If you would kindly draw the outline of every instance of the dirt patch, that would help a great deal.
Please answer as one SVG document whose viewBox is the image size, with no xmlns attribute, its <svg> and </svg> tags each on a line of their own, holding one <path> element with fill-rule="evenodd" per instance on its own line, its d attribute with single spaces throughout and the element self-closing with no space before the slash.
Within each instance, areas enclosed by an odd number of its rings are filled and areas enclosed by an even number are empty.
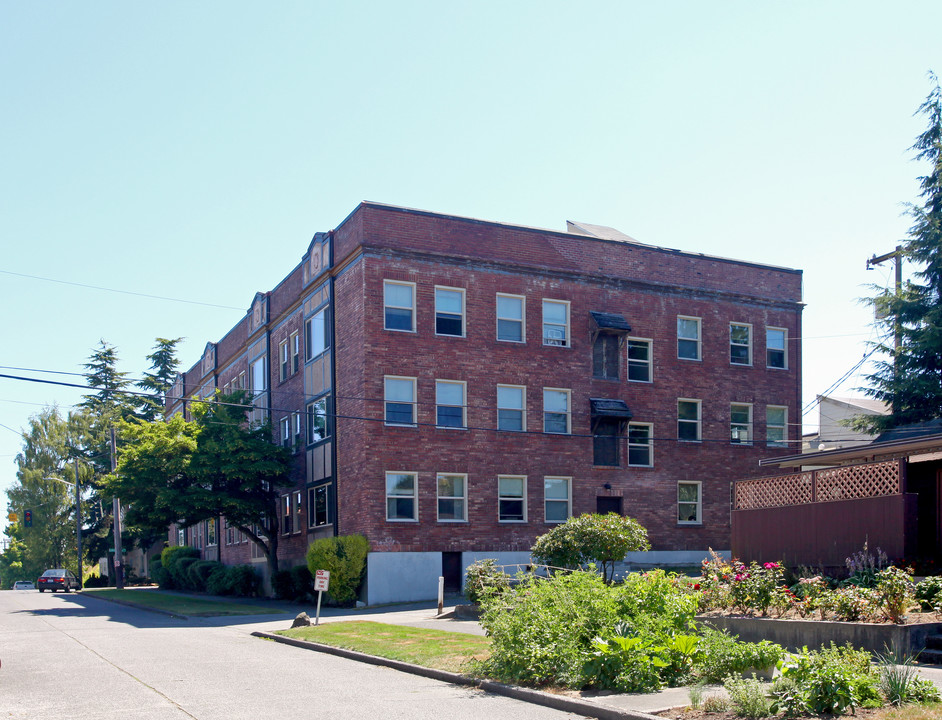
<svg viewBox="0 0 942 720">
<path fill-rule="evenodd" d="M 794 609 L 790 609 L 784 613 L 780 615 L 771 613 L 765 616 L 757 614 L 744 614 L 726 610 L 712 610 L 698 613 L 698 617 L 762 618 L 771 619 L 821 621 L 822 619 L 818 613 L 803 617 Z M 903 616 L 903 622 L 898 624 L 908 625 L 924 623 L 942 623 L 942 613 L 931 612 L 927 613 L 919 612 L 913 612 Z M 858 621 L 877 625 L 892 625 L 891 621 L 870 619 Z M 824 618 L 825 621 L 834 622 L 846 622 L 833 618 Z"/>
</svg>

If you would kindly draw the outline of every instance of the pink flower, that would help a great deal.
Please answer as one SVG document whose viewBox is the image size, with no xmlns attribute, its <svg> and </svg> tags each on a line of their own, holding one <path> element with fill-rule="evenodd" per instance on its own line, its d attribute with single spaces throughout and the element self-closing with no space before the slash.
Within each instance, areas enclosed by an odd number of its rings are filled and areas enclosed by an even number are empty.
<svg viewBox="0 0 942 720">
<path fill-rule="evenodd" d="M 779 566 L 779 564 L 775 562 L 767 562 L 769 563 L 765 563 L 763 567 L 766 569 L 777 569 Z"/>
</svg>

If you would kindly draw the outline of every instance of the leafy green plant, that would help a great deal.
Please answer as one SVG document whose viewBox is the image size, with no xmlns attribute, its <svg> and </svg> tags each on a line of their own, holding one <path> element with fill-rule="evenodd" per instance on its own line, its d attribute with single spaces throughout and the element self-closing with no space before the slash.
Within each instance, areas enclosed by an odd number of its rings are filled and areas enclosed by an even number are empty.
<svg viewBox="0 0 942 720">
<path fill-rule="evenodd" d="M 695 673 L 704 682 L 719 682 L 731 674 L 740 674 L 752 669 L 764 669 L 774 667 L 785 655 L 784 649 L 777 644 L 764 640 L 757 643 L 742 642 L 727 632 L 706 627 L 701 630 L 701 636 L 699 645 L 700 651 L 695 664 Z"/>
<path fill-rule="evenodd" d="M 829 608 L 839 620 L 848 621 L 857 621 L 866 620 L 876 613 L 879 606 L 879 598 L 875 590 L 862 586 L 849 585 L 837 589 L 830 594 Z"/>
<path fill-rule="evenodd" d="M 653 639 L 617 633 L 608 639 L 595 638 L 592 642 L 593 652 L 583 667 L 583 677 L 587 684 L 623 692 L 654 692 L 662 686 L 660 671 L 669 664 L 662 656 L 665 648 L 656 645 Z"/>
<path fill-rule="evenodd" d="M 643 629 L 646 633 L 665 636 L 673 634 L 686 632 L 692 624 L 697 608 L 697 599 L 686 591 L 686 581 L 674 574 L 659 569 L 641 573 L 631 573 L 620 586 L 619 598 L 620 616 L 639 632 Z"/>
<path fill-rule="evenodd" d="M 869 552 L 868 541 L 865 541 L 862 550 L 845 559 L 845 563 L 848 573 L 848 578 L 841 584 L 867 588 L 875 588 L 877 580 L 877 574 L 887 566 L 887 555 L 878 547 L 875 554 Z"/>
<path fill-rule="evenodd" d="M 942 576 L 929 576 L 918 582 L 915 587 L 914 592 L 915 599 L 919 601 L 921 610 L 925 612 L 938 612 L 942 611 Z"/>
<path fill-rule="evenodd" d="M 690 708 L 694 710 L 698 710 L 702 707 L 704 698 L 705 686 L 704 682 L 698 682 L 689 686 L 688 693 L 690 704 Z"/>
<path fill-rule="evenodd" d="M 313 577 L 305 564 L 287 569 L 282 569 L 275 573 L 272 579 L 272 589 L 277 598 L 293 601 L 305 599 L 313 587 Z"/>
<path fill-rule="evenodd" d="M 220 565 L 211 571 L 207 579 L 207 589 L 209 593 L 217 595 L 230 595 L 252 597 L 258 594 L 260 587 L 260 581 L 258 575 L 252 567 L 245 565 L 230 566 Z"/>
<path fill-rule="evenodd" d="M 362 583 L 366 567 L 366 559 L 369 552 L 369 542 L 360 534 L 316 539 L 309 547 L 307 553 L 307 567 L 313 576 L 318 569 L 330 571 L 330 581 L 329 594 L 337 604 L 351 604 L 355 601 Z"/>
<path fill-rule="evenodd" d="M 569 519 L 538 538 L 531 549 L 531 555 L 538 563 L 553 567 L 572 569 L 587 569 L 592 562 L 601 568 L 603 577 L 610 582 L 613 576 L 615 563 L 623 560 L 627 552 L 645 550 L 649 547 L 646 529 L 635 520 L 615 513 L 602 514 L 587 514 Z"/>
<path fill-rule="evenodd" d="M 470 603 L 478 605 L 482 598 L 494 594 L 501 594 L 510 588 L 510 577 L 498 567 L 495 559 L 487 558 L 475 562 L 468 566 L 465 575 L 465 593 Z"/>
<path fill-rule="evenodd" d="M 754 677 L 750 678 L 744 678 L 734 675 L 730 675 L 724 681 L 724 686 L 729 696 L 731 705 L 737 715 L 749 718 L 762 718 L 769 717 L 772 713 L 772 703 L 766 695 L 763 683 Z"/>
<path fill-rule="evenodd" d="M 206 591 L 207 587 L 207 580 L 209 576 L 215 568 L 221 565 L 219 562 L 210 560 L 197 560 L 187 567 L 187 582 L 189 587 L 194 590 L 202 592 Z"/>
<path fill-rule="evenodd" d="M 200 554 L 198 549 L 188 546 L 168 546 L 163 549 L 160 555 L 161 567 L 168 572 L 165 578 L 166 584 L 161 584 L 161 588 L 172 589 L 187 589 L 185 570 L 180 568 L 180 561 L 186 558 L 198 559 Z"/>
<path fill-rule="evenodd" d="M 778 665 L 782 676 L 791 679 L 802 694 L 801 698 L 811 713 L 841 714 L 856 707 L 877 707 L 883 702 L 877 688 L 877 676 L 871 664 L 871 655 L 865 651 L 853 649 L 850 645 L 839 647 L 832 643 L 829 647 L 823 647 L 817 651 L 810 651 L 805 647 L 801 653 L 786 656 Z"/>
<path fill-rule="evenodd" d="M 882 609 L 889 620 L 899 624 L 915 598 L 914 593 L 915 589 L 911 569 L 904 569 L 891 566 L 877 573 L 877 580 L 876 589 Z"/>
</svg>

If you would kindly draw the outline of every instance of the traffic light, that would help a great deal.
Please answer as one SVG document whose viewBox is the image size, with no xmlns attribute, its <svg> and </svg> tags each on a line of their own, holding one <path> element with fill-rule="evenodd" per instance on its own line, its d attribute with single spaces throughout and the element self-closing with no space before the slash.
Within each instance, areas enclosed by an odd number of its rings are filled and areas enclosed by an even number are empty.
<svg viewBox="0 0 942 720">
<path fill-rule="evenodd" d="M 32 514 L 31 510 L 25 510 L 24 515 L 24 523 L 25 527 L 32 527 Z"/>
</svg>

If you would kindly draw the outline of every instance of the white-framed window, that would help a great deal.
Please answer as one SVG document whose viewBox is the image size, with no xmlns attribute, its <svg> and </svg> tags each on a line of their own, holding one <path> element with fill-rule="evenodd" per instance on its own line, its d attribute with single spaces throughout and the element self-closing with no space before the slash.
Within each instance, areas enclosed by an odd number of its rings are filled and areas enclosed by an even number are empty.
<svg viewBox="0 0 942 720">
<path fill-rule="evenodd" d="M 628 422 L 628 466 L 649 467 L 653 466 L 653 425 L 649 423 Z"/>
<path fill-rule="evenodd" d="M 292 441 L 291 434 L 291 425 L 289 416 L 286 416 L 280 419 L 281 438 L 282 446 L 287 449 L 291 448 Z"/>
<path fill-rule="evenodd" d="M 306 359 L 310 360 L 315 358 L 322 354 L 329 346 L 329 340 L 327 332 L 326 313 L 328 308 L 324 307 L 308 319 L 305 323 L 306 349 Z"/>
<path fill-rule="evenodd" d="M 415 283 L 384 280 L 384 329 L 389 330 L 415 332 Z"/>
<path fill-rule="evenodd" d="M 735 444 L 748 445 L 752 445 L 753 429 L 753 417 L 752 415 L 753 405 L 745 403 L 730 403 L 730 433 L 731 443 Z"/>
<path fill-rule="evenodd" d="M 497 340 L 520 343 L 525 342 L 525 297 L 521 296 L 498 293 L 496 297 L 496 306 Z"/>
<path fill-rule="evenodd" d="M 291 413 L 291 422 L 293 434 L 292 445 L 296 448 L 301 448 L 303 434 L 302 429 L 301 413 L 297 412 Z"/>
<path fill-rule="evenodd" d="M 436 380 L 436 426 L 443 428 L 466 428 L 466 382 L 460 381 Z"/>
<path fill-rule="evenodd" d="M 416 378 L 389 376 L 385 376 L 384 381 L 385 415 L 385 424 L 390 425 L 416 425 Z"/>
<path fill-rule="evenodd" d="M 526 490 L 527 476 L 498 475 L 498 516 L 499 522 L 512 523 L 526 522 Z"/>
<path fill-rule="evenodd" d="M 319 485 L 308 490 L 308 499 L 309 515 L 308 520 L 310 528 L 322 527 L 331 524 L 329 513 L 330 513 L 329 497 L 332 490 L 332 482 L 327 484 Z"/>
<path fill-rule="evenodd" d="M 177 528 L 177 545 L 182 546 L 186 544 L 186 528 Z"/>
<path fill-rule="evenodd" d="M 543 299 L 542 304 L 543 336 L 543 345 L 570 347 L 570 303 L 567 301 Z"/>
<path fill-rule="evenodd" d="M 681 316 L 677 316 L 677 357 L 681 359 L 697 360 L 701 360 L 701 319 L 697 317 Z"/>
<path fill-rule="evenodd" d="M 417 474 L 412 472 L 387 472 L 385 477 L 386 487 L 386 502 L 387 508 L 386 517 L 387 521 L 417 521 Z"/>
<path fill-rule="evenodd" d="M 678 524 L 702 524 L 702 502 L 701 493 L 702 487 L 699 481 L 693 482 L 678 482 Z"/>
<path fill-rule="evenodd" d="M 678 439 L 682 441 L 701 441 L 701 401 L 694 399 L 678 399 L 677 404 L 677 427 Z"/>
<path fill-rule="evenodd" d="M 465 289 L 451 288 L 435 286 L 435 335 L 442 335 L 463 337 L 465 333 Z"/>
<path fill-rule="evenodd" d="M 730 323 L 730 363 L 736 365 L 752 365 L 752 325 L 741 323 Z"/>
<path fill-rule="evenodd" d="M 267 388 L 267 375 L 265 371 L 266 367 L 265 358 L 261 357 L 251 363 L 252 392 L 256 396 L 262 394 Z"/>
<path fill-rule="evenodd" d="M 281 503 L 282 534 L 289 534 L 292 532 L 293 524 L 293 518 L 291 506 L 291 494 L 285 494 L 280 497 Z"/>
<path fill-rule="evenodd" d="M 787 447 L 787 415 L 788 408 L 785 406 L 778 406 L 768 405 L 766 409 L 766 443 L 768 447 Z"/>
<path fill-rule="evenodd" d="M 634 338 L 627 338 L 627 380 L 631 382 L 643 382 L 648 383 L 652 382 L 652 343 L 650 339 Z"/>
<path fill-rule="evenodd" d="M 292 375 L 298 372 L 300 365 L 300 336 L 298 332 L 292 332 L 289 338 L 290 358 L 290 371 Z"/>
<path fill-rule="evenodd" d="M 766 343 L 767 367 L 778 369 L 787 369 L 787 328 L 766 327 Z"/>
<path fill-rule="evenodd" d="M 327 421 L 327 397 L 325 396 L 307 404 L 307 443 L 309 444 L 317 442 L 326 438 L 329 434 L 329 425 Z"/>
<path fill-rule="evenodd" d="M 439 522 L 467 522 L 467 475 L 461 474 L 437 473 L 437 518 Z"/>
<path fill-rule="evenodd" d="M 526 390 L 525 386 L 497 385 L 497 424 L 498 430 L 522 432 L 526 430 Z"/>
<path fill-rule="evenodd" d="M 571 477 L 544 477 L 544 518 L 546 523 L 563 523 L 571 516 Z"/>
<path fill-rule="evenodd" d="M 550 433 L 570 434 L 571 430 L 571 413 L 570 404 L 571 394 L 569 389 L 543 388 L 543 432 Z"/>
<path fill-rule="evenodd" d="M 289 377 L 290 371 L 289 346 L 287 338 L 279 344 L 279 379 L 283 382 Z"/>
<path fill-rule="evenodd" d="M 297 490 L 293 493 L 292 500 L 292 532 L 296 533 L 301 531 L 302 527 L 302 514 L 303 510 L 302 503 L 302 491 Z"/>
</svg>

